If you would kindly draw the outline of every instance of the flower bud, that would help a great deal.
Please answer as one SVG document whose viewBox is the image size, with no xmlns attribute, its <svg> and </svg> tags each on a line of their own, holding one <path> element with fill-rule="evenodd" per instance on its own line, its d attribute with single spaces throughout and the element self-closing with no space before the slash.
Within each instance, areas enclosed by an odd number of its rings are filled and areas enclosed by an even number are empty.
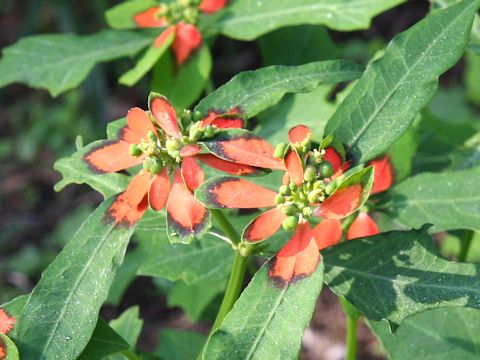
<svg viewBox="0 0 480 360">
<path fill-rule="evenodd" d="M 308 182 L 311 182 L 315 180 L 317 176 L 317 172 L 314 166 L 308 165 L 310 166 L 307 166 L 304 172 L 304 180 Z"/>
<path fill-rule="evenodd" d="M 141 149 L 139 148 L 137 144 L 131 144 L 129 148 L 129 153 L 131 156 L 136 157 L 140 156 L 142 153 Z"/>
<path fill-rule="evenodd" d="M 319 171 L 322 176 L 322 177 L 327 178 L 331 177 L 333 174 L 333 168 L 330 162 L 326 161 L 323 161 L 319 166 Z"/>
<path fill-rule="evenodd" d="M 150 168 L 154 163 L 155 161 L 154 160 L 150 158 L 146 158 L 143 163 L 143 169 L 150 172 Z"/>
<path fill-rule="evenodd" d="M 157 137 L 155 133 L 154 132 L 150 130 L 149 132 L 148 130 L 147 136 L 151 141 L 155 142 L 157 141 Z"/>
<path fill-rule="evenodd" d="M 165 145 L 168 151 L 169 150 L 178 150 L 181 148 L 181 144 L 180 140 L 172 137 L 167 139 Z"/>
<path fill-rule="evenodd" d="M 308 196 L 308 200 L 310 204 L 318 202 L 320 197 L 323 195 L 323 191 L 319 189 L 318 190 L 314 190 L 309 193 Z"/>
<path fill-rule="evenodd" d="M 274 153 L 274 157 L 276 157 L 282 159 L 283 159 L 289 147 L 289 145 L 285 143 L 280 143 L 276 145 Z"/>
<path fill-rule="evenodd" d="M 298 217 L 296 216 L 289 216 L 283 221 L 282 225 L 284 229 L 288 231 L 291 230 L 295 230 L 298 224 Z"/>
<path fill-rule="evenodd" d="M 285 198 L 284 196 L 279 194 L 279 195 L 276 196 L 274 200 L 275 204 L 278 205 L 283 204 L 285 202 Z"/>
<path fill-rule="evenodd" d="M 286 185 L 281 185 L 279 189 L 279 193 L 282 195 L 289 195 L 290 193 L 290 188 Z"/>
<path fill-rule="evenodd" d="M 203 114 L 199 111 L 195 111 L 193 114 L 193 120 L 196 122 L 202 120 L 204 118 Z"/>
<path fill-rule="evenodd" d="M 282 207 L 282 212 L 286 215 L 295 215 L 297 213 L 297 209 L 296 206 L 292 205 L 290 205 Z"/>
<path fill-rule="evenodd" d="M 153 161 L 150 166 L 149 168 L 149 172 L 153 174 L 157 174 L 160 173 L 163 168 L 163 164 L 159 162 L 155 161 Z"/>
<path fill-rule="evenodd" d="M 214 136 L 217 132 L 217 129 L 213 126 L 207 126 L 204 130 L 204 135 L 205 137 L 210 138 Z"/>
<path fill-rule="evenodd" d="M 302 211 L 303 215 L 308 218 L 309 217 L 313 215 L 313 211 L 311 207 L 305 207 Z"/>
<path fill-rule="evenodd" d="M 193 124 L 195 125 L 192 125 L 189 131 L 189 140 L 192 141 L 196 141 L 200 140 L 203 136 L 204 135 L 203 130 L 201 130 L 197 124 Z"/>
</svg>

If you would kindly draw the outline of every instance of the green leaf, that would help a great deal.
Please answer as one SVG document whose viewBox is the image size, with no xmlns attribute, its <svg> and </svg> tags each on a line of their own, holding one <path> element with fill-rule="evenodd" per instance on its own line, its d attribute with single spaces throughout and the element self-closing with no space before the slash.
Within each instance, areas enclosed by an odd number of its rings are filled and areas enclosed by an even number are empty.
<svg viewBox="0 0 480 360">
<path fill-rule="evenodd" d="M 388 153 L 394 169 L 395 178 L 395 182 L 399 182 L 411 174 L 412 170 L 412 162 L 419 143 L 419 137 L 418 130 L 414 127 L 410 127 L 391 147 Z"/>
<path fill-rule="evenodd" d="M 93 35 L 81 36 L 67 34 L 35 35 L 22 39 L 13 45 L 3 50 L 3 55 L 0 61 L 0 87 L 16 82 L 23 83 L 35 88 L 43 88 L 48 90 L 53 97 L 57 96 L 63 92 L 78 86 L 88 75 L 96 63 L 108 61 L 121 57 L 132 56 L 152 42 L 152 35 L 145 33 L 106 30 Z"/>
<path fill-rule="evenodd" d="M 465 89 L 467 97 L 470 101 L 477 105 L 480 105 L 480 83 L 478 80 L 480 77 L 480 52 L 476 54 L 471 51 L 467 51 L 465 59 L 466 66 L 464 75 Z"/>
<path fill-rule="evenodd" d="M 467 42 L 474 14 L 480 5 L 480 1 L 464 0 L 458 4 L 431 14 L 408 30 L 396 36 L 386 49 L 384 56 L 372 63 L 358 82 L 340 105 L 326 126 L 326 133 L 333 133 L 347 148 L 356 163 L 365 162 L 384 152 L 393 142 L 403 134 L 421 109 L 434 94 L 438 86 L 438 77 L 456 63 L 462 55 Z"/>
<path fill-rule="evenodd" d="M 173 41 L 175 36 L 174 31 L 162 42 L 161 46 L 157 47 L 153 43 L 140 58 L 134 68 L 131 69 L 122 75 L 119 79 L 119 83 L 128 86 L 132 86 L 138 82 L 155 64 L 159 59 L 169 48 Z"/>
<path fill-rule="evenodd" d="M 18 350 L 16 346 L 12 340 L 6 335 L 2 333 L 0 333 L 0 349 L 4 351 L 6 353 L 6 357 L 2 357 L 2 360 L 20 360 Z"/>
<path fill-rule="evenodd" d="M 408 232 L 394 231 L 365 238 L 361 238 L 346 242 L 322 251 L 325 264 L 325 283 L 338 295 L 343 296 L 370 319 L 375 320 L 385 319 L 397 326 L 407 317 L 426 310 L 441 307 L 467 307 L 480 308 L 480 284 L 478 280 L 479 265 L 460 263 L 448 261 L 439 255 L 426 228 Z"/>
<path fill-rule="evenodd" d="M 480 190 L 478 183 L 480 176 L 480 166 L 475 168 L 459 171 L 436 173 L 423 173 L 410 178 L 391 189 L 392 201 L 389 211 L 390 215 L 398 222 L 412 228 L 418 227 L 426 223 L 434 224 L 434 231 L 462 229 L 480 230 Z"/>
<path fill-rule="evenodd" d="M 155 350 L 154 354 L 158 356 L 163 360 L 197 360 L 198 355 L 202 349 L 206 339 L 205 336 L 195 332 L 182 330 L 168 329 L 164 329 L 160 331 L 159 340 L 160 343 Z"/>
<path fill-rule="evenodd" d="M 379 0 L 375 1 L 363 0 L 279 0 L 273 1 L 237 0 L 226 8 L 225 16 L 221 17 L 215 25 L 222 34 L 241 40 L 251 40 L 263 34 L 281 27 L 303 24 L 322 24 L 336 30 L 348 31 L 368 28 L 372 17 L 405 1 L 406 0 Z"/>
<path fill-rule="evenodd" d="M 410 358 L 421 359 L 449 360 L 453 359 L 472 360 L 480 358 L 480 345 L 477 334 L 480 327 L 480 311 L 475 309 L 461 308 L 446 309 L 442 308 L 424 312 L 416 315 L 403 321 L 396 333 L 392 334 L 387 324 L 383 322 L 368 321 L 368 324 L 382 343 L 392 360 L 401 360 Z"/>
<path fill-rule="evenodd" d="M 138 339 L 143 325 L 143 321 L 139 317 L 139 306 L 134 306 L 124 311 L 117 319 L 110 321 L 110 325 L 122 338 L 126 340 L 130 348 L 134 349 L 136 345 Z M 122 355 L 113 355 L 108 358 L 108 360 L 122 360 L 126 358 Z"/>
<path fill-rule="evenodd" d="M 120 4 L 113 7 L 105 12 L 105 17 L 107 22 L 109 26 L 115 29 L 129 29 L 136 28 L 137 26 L 134 20 L 134 16 L 139 13 L 146 10 L 151 7 L 160 4 L 154 0 L 131 0 L 129 1 L 125 1 Z"/>
<path fill-rule="evenodd" d="M 301 338 L 304 330 L 311 318 L 317 298 L 322 288 L 324 267 L 322 261 L 317 265 L 316 269 L 310 276 L 302 278 L 287 284 L 283 287 L 277 287 L 269 278 L 268 273 L 274 259 L 272 259 L 261 267 L 235 304 L 232 310 L 228 313 L 219 329 L 214 332 L 208 341 L 203 354 L 203 359 L 213 360 L 218 359 L 297 359 L 300 350 Z"/>
<path fill-rule="evenodd" d="M 200 240 L 193 241 L 190 245 L 180 244 L 171 244 L 167 236 L 165 225 L 165 212 L 147 213 L 138 225 L 135 233 L 139 240 L 149 245 L 148 254 L 138 270 L 138 275 L 143 275 L 163 277 L 173 281 L 182 280 L 188 284 L 212 283 L 228 277 L 233 260 L 233 252 L 229 244 L 208 233 Z"/>
<path fill-rule="evenodd" d="M 96 141 L 82 148 L 70 156 L 57 160 L 54 165 L 54 169 L 58 171 L 63 175 L 63 179 L 58 182 L 54 187 L 55 191 L 60 191 L 66 186 L 73 183 L 78 184 L 87 184 L 94 189 L 102 194 L 106 198 L 115 194 L 119 193 L 125 189 L 130 181 L 130 177 L 126 175 L 117 173 L 108 173 L 100 174 L 94 171 L 83 159 L 84 155 L 92 149 L 101 145 L 103 140 Z"/>
<path fill-rule="evenodd" d="M 160 93 L 166 96 L 169 100 L 177 109 L 182 110 L 190 107 L 199 97 L 202 93 L 209 78 L 212 66 L 212 60 L 210 52 L 207 46 L 204 45 L 190 56 L 191 57 L 180 67 L 177 66 L 173 54 L 170 52 L 165 53 L 154 68 L 152 84 L 152 91 Z"/>
<path fill-rule="evenodd" d="M 112 203 L 112 199 L 107 199 L 98 207 L 82 225 L 62 251 L 43 273 L 40 280 L 27 300 L 16 329 L 16 341 L 23 358 L 48 359 L 54 358 L 75 359 L 86 346 L 94 330 L 100 308 L 106 297 L 116 271 L 122 262 L 126 247 L 133 232 L 133 227 L 119 226 L 108 220 L 106 213 Z"/>
<path fill-rule="evenodd" d="M 272 66 L 256 70 L 243 72 L 237 75 L 228 82 L 206 97 L 196 106 L 195 110 L 205 113 L 212 109 L 219 109 L 226 111 L 238 106 L 246 117 L 250 118 L 276 103 L 287 93 L 312 91 L 321 83 L 335 83 L 357 79 L 361 75 L 362 67 L 350 61 L 338 60 L 317 62 L 299 66 Z"/>
<path fill-rule="evenodd" d="M 101 318 L 98 318 L 97 324 L 90 340 L 87 346 L 78 358 L 80 360 L 102 359 L 107 356 L 113 354 L 120 352 L 129 348 L 129 344 Z"/>
</svg>

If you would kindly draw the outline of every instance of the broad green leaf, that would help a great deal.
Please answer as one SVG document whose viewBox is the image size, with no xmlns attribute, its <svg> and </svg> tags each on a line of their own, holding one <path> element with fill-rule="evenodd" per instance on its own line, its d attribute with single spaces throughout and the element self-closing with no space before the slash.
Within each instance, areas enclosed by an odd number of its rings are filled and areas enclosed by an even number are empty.
<svg viewBox="0 0 480 360">
<path fill-rule="evenodd" d="M 276 103 L 287 93 L 302 92 L 308 92 L 313 90 L 321 83 L 335 83 L 353 80 L 359 77 L 362 71 L 362 67 L 350 61 L 338 60 L 316 62 L 299 66 L 272 66 L 256 70 L 243 72 L 237 75 L 228 82 L 206 97 L 194 109 L 205 113 L 212 109 L 219 109 L 227 111 L 238 106 L 246 117 L 250 118 Z"/>
<path fill-rule="evenodd" d="M 80 360 L 102 359 L 107 356 L 113 354 L 120 352 L 129 348 L 129 344 L 101 318 L 98 318 L 97 324 L 90 340 L 87 346 L 78 358 Z"/>
<path fill-rule="evenodd" d="M 55 191 L 60 191 L 66 186 L 73 183 L 78 184 L 87 184 L 100 193 L 106 198 L 122 191 L 126 188 L 130 180 L 130 177 L 126 175 L 117 173 L 108 173 L 100 174 L 94 171 L 83 159 L 84 155 L 93 148 L 99 146 L 104 140 L 99 141 L 96 141 L 80 149 L 70 156 L 57 160 L 54 165 L 54 169 L 62 173 L 63 177 L 54 187 Z"/>
<path fill-rule="evenodd" d="M 221 281 L 205 285 L 188 285 L 183 282 L 179 282 L 175 284 L 168 294 L 167 303 L 168 307 L 173 307 L 178 306 L 187 314 L 191 321 L 195 323 L 199 322 L 204 312 L 216 297 L 224 292 L 226 288 L 226 279 Z"/>
<path fill-rule="evenodd" d="M 226 8 L 225 15 L 219 19 L 215 25 L 222 34 L 241 40 L 251 40 L 263 34 L 281 27 L 304 24 L 323 24 L 335 30 L 348 31 L 368 28 L 371 20 L 374 16 L 405 1 L 406 0 L 379 0 L 375 1 L 365 0 L 278 0 L 274 1 L 258 0 L 236 0 Z"/>
<path fill-rule="evenodd" d="M 466 66 L 464 75 L 465 89 L 467 97 L 470 101 L 477 105 L 480 105 L 480 83 L 478 80 L 480 77 L 480 51 L 477 55 L 471 51 L 467 51 L 465 59 Z"/>
<path fill-rule="evenodd" d="M 138 339 L 143 325 L 143 321 L 139 317 L 139 306 L 134 306 L 124 311 L 117 319 L 110 321 L 110 325 L 122 338 L 126 340 L 130 348 L 134 349 L 136 345 Z M 109 357 L 108 360 L 122 360 L 126 358 L 123 355 L 117 354 Z"/>
<path fill-rule="evenodd" d="M 224 359 L 297 359 L 300 350 L 301 338 L 304 330 L 311 318 L 317 298 L 322 288 L 324 267 L 322 261 L 318 264 L 316 269 L 310 276 L 296 280 L 282 287 L 277 287 L 268 277 L 269 268 L 274 258 L 261 267 L 235 304 L 232 310 L 228 313 L 219 329 L 214 332 L 208 341 L 203 354 L 203 359 L 207 360 Z"/>
<path fill-rule="evenodd" d="M 62 251 L 45 271 L 26 302 L 16 330 L 16 339 L 22 358 L 47 359 L 55 358 L 68 359 L 75 359 L 86 346 L 94 330 L 100 308 L 106 298 L 115 273 L 122 261 L 129 240 L 133 232 L 133 228 L 122 225 L 116 225 L 106 217 L 106 212 L 112 203 L 112 199 L 107 199 L 98 207 L 82 225 Z"/>
<path fill-rule="evenodd" d="M 107 139 L 116 139 L 118 138 L 118 134 L 121 128 L 127 125 L 126 121 L 126 117 L 124 117 L 119 119 L 108 122 L 106 129 L 107 137 Z"/>
<path fill-rule="evenodd" d="M 169 329 L 164 329 L 160 331 L 159 340 L 159 344 L 153 353 L 158 356 L 163 360 L 197 360 L 199 354 L 206 340 L 205 336 L 195 332 L 183 330 Z"/>
<path fill-rule="evenodd" d="M 395 334 L 391 333 L 387 323 L 382 322 L 368 321 L 368 324 L 382 343 L 392 360 L 401 360 L 411 358 L 426 360 L 449 360 L 453 359 L 472 360 L 480 358 L 480 343 L 478 337 L 478 330 L 480 326 L 480 311 L 475 309 L 463 308 L 446 309 L 442 308 L 424 312 L 416 315 L 403 321 Z"/>
<path fill-rule="evenodd" d="M 391 147 L 388 153 L 394 169 L 395 178 L 395 182 L 398 182 L 404 179 L 412 173 L 412 162 L 419 143 L 419 137 L 418 130 L 414 127 L 410 127 Z"/>
<path fill-rule="evenodd" d="M 181 67 L 178 67 L 172 53 L 168 52 L 163 55 L 153 70 L 152 91 L 158 92 L 166 96 L 169 100 L 177 109 L 181 110 L 189 108 L 199 97 L 202 93 L 209 78 L 212 66 L 212 58 L 209 50 L 207 46 L 203 45 L 195 52 L 191 56 Z"/>
<path fill-rule="evenodd" d="M 120 77 L 118 81 L 123 85 L 132 86 L 138 82 L 157 62 L 160 58 L 169 48 L 175 37 L 175 33 L 173 32 L 162 42 L 161 46 L 157 47 L 153 43 L 140 58 L 134 68 L 131 69 L 125 73 Z"/>
<path fill-rule="evenodd" d="M 403 134 L 421 109 L 434 94 L 438 86 L 438 77 L 456 63 L 462 55 L 467 42 L 474 15 L 480 5 L 480 1 L 464 0 L 458 4 L 431 14 L 408 30 L 396 36 L 387 48 L 381 58 L 371 63 L 361 78 L 340 105 L 326 126 L 326 133 L 332 133 L 343 142 L 357 163 L 365 162 L 384 152 L 393 142 Z"/>
<path fill-rule="evenodd" d="M 453 262 L 445 259 L 439 255 L 425 227 L 424 229 L 406 232 L 394 231 L 346 242 L 322 251 L 325 267 L 325 283 L 337 294 L 343 296 L 369 319 L 376 320 L 386 319 L 396 326 L 407 317 L 426 310 L 441 307 L 465 307 L 480 308 L 480 284 L 478 280 L 480 265 Z"/>
<path fill-rule="evenodd" d="M 480 166 L 475 168 L 459 171 L 436 173 L 423 173 L 410 178 L 395 186 L 391 191 L 392 201 L 389 210 L 390 215 L 398 222 L 408 227 L 415 228 L 427 223 L 434 224 L 434 231 L 462 229 L 480 230 L 480 190 L 479 186 L 480 172 Z"/>
<path fill-rule="evenodd" d="M 1 357 L 2 360 L 20 360 L 18 350 L 14 342 L 6 335 L 2 333 L 0 333 L 0 355 L 3 351 L 4 352 L 6 356 L 5 357 Z"/>
<path fill-rule="evenodd" d="M 142 49 L 150 44 L 153 38 L 149 33 L 143 33 L 106 30 L 93 35 L 81 36 L 67 34 L 35 35 L 22 39 L 13 45 L 3 50 L 3 55 L 0 61 L 0 87 L 16 82 L 23 83 L 35 88 L 46 88 L 53 97 L 57 96 L 63 92 L 79 85 L 87 76 L 97 63 L 108 61 L 121 57 L 132 56 Z"/>
<path fill-rule="evenodd" d="M 283 28 L 263 36 L 257 40 L 263 60 L 264 66 L 275 65 L 300 65 L 316 61 L 334 59 L 339 57 L 341 51 L 336 45 L 330 37 L 327 30 L 323 26 L 307 25 L 298 26 Z M 296 51 L 284 51 L 290 48 Z"/>
<path fill-rule="evenodd" d="M 134 20 L 134 16 L 139 13 L 146 10 L 151 7 L 160 4 L 154 0 L 131 0 L 129 1 L 125 1 L 113 7 L 105 12 L 105 17 L 108 24 L 111 28 L 116 29 L 129 29 L 136 28 L 137 26 Z"/>
<path fill-rule="evenodd" d="M 139 240 L 149 245 L 148 254 L 138 270 L 138 275 L 143 275 L 163 277 L 173 281 L 182 280 L 188 284 L 212 283 L 228 277 L 233 260 L 233 252 L 230 245 L 224 241 L 208 233 L 201 240 L 196 240 L 189 245 L 181 244 L 171 244 L 167 236 L 165 224 L 165 212 L 152 213 L 147 216 L 138 224 L 135 234 Z"/>
</svg>

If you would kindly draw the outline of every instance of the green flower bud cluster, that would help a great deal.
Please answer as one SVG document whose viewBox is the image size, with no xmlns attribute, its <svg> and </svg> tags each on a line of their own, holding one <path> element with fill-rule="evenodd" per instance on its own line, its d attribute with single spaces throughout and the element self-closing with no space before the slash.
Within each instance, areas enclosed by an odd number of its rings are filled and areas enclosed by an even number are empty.
<svg viewBox="0 0 480 360">
<path fill-rule="evenodd" d="M 182 22 L 190 24 L 195 24 L 197 20 L 199 14 L 199 10 L 198 8 L 201 0 L 177 0 L 176 2 L 166 3 L 160 5 L 160 10 L 157 17 L 166 17 L 170 23 L 175 24 Z"/>
<path fill-rule="evenodd" d="M 202 128 L 202 124 L 200 122 L 196 122 L 191 126 L 189 130 L 189 134 L 188 138 L 190 142 L 195 142 L 200 140 L 200 139 L 213 137 L 217 132 L 217 127 L 215 126 L 208 125 Z"/>
</svg>

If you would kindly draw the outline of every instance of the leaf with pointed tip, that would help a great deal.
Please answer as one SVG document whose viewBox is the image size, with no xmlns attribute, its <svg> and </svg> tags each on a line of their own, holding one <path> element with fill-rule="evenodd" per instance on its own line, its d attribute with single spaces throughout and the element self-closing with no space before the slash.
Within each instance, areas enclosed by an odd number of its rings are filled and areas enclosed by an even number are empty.
<svg viewBox="0 0 480 360">
<path fill-rule="evenodd" d="M 238 107 L 245 118 L 250 118 L 278 102 L 286 93 L 307 92 L 312 91 L 321 83 L 337 83 L 356 79 L 361 75 L 363 68 L 354 62 L 342 60 L 332 60 L 328 61 L 315 62 L 298 66 L 272 66 L 250 71 L 243 72 L 237 75 L 228 82 L 207 96 L 194 109 L 205 114 L 214 109 L 225 111 Z"/>
<path fill-rule="evenodd" d="M 409 178 L 391 189 L 392 201 L 388 209 L 391 217 L 397 222 L 411 228 L 415 228 L 427 223 L 433 224 L 435 232 L 444 230 L 463 229 L 480 230 L 480 190 L 478 183 L 480 176 L 480 166 L 470 169 L 450 172 L 436 173 L 425 173 Z"/>
<path fill-rule="evenodd" d="M 480 327 L 480 310 L 465 308 L 440 308 L 417 314 L 403 321 L 395 334 L 392 334 L 387 323 L 368 320 L 369 326 L 383 345 L 392 360 L 401 360 L 410 358 L 444 360 L 458 359 L 467 360 L 475 360 L 480 358 L 480 345 L 477 334 Z"/>
<path fill-rule="evenodd" d="M 405 1 L 406 0 L 378 0 L 374 1 L 366 0 L 298 0 L 294 1 L 288 0 L 265 1 L 249 0 L 238 0 L 228 6 L 224 16 L 219 19 L 215 25 L 224 35 L 243 40 L 251 40 L 265 33 L 281 27 L 304 24 L 323 24 L 333 29 L 343 31 L 349 31 L 368 28 L 371 20 L 374 16 Z"/>
<path fill-rule="evenodd" d="M 18 82 L 23 83 L 35 88 L 43 88 L 48 90 L 53 97 L 57 96 L 67 90 L 77 87 L 87 76 L 97 63 L 108 61 L 121 57 L 132 56 L 150 44 L 153 39 L 152 34 L 134 32 L 106 30 L 93 35 L 81 36 L 66 34 L 36 35 L 24 38 L 11 46 L 3 50 L 3 55 L 0 61 L 0 87 Z"/>
<path fill-rule="evenodd" d="M 14 342 L 6 335 L 2 333 L 0 333 L 0 351 L 1 359 L 4 360 L 20 360 L 18 350 Z"/>
<path fill-rule="evenodd" d="M 104 141 L 102 140 L 91 143 L 80 149 L 70 156 L 62 158 L 56 161 L 53 168 L 63 174 L 63 178 L 54 187 L 55 191 L 60 191 L 66 186 L 73 183 L 78 184 L 87 184 L 100 193 L 106 198 L 122 191 L 126 188 L 130 180 L 129 176 L 117 173 L 99 173 L 95 171 L 84 161 L 83 157 L 92 149 L 101 145 Z"/>
<path fill-rule="evenodd" d="M 94 330 L 100 308 L 106 297 L 116 271 L 120 265 L 134 227 L 114 223 L 106 213 L 113 203 L 113 199 L 107 199 L 98 207 L 82 225 L 62 251 L 43 273 L 41 278 L 26 302 L 15 330 L 16 341 L 22 357 L 40 359 L 59 358 L 76 358 L 86 346 Z"/>
<path fill-rule="evenodd" d="M 297 279 L 280 288 L 270 279 L 268 273 L 274 259 L 264 264 L 256 274 L 235 304 L 234 308 L 228 313 L 219 329 L 214 332 L 207 343 L 202 358 L 210 360 L 221 359 L 296 359 L 300 350 L 301 338 L 304 330 L 311 318 L 317 298 L 322 288 L 324 267 L 323 262 L 319 262 L 315 270 L 310 276 Z"/>
<path fill-rule="evenodd" d="M 427 232 L 427 227 L 420 230 L 406 232 L 394 231 L 346 242 L 322 251 L 325 264 L 325 283 L 337 294 L 343 296 L 370 319 L 375 320 L 387 319 L 391 323 L 398 326 L 404 318 L 426 310 L 441 307 L 470 307 L 480 309 L 480 284 L 478 280 L 480 265 L 449 261 L 440 256 Z"/>
<path fill-rule="evenodd" d="M 117 319 L 112 320 L 109 324 L 113 330 L 125 340 L 128 344 L 131 349 L 135 349 L 136 344 L 139 337 L 143 325 L 143 321 L 139 317 L 139 306 L 133 306 L 124 311 Z M 126 358 L 121 355 L 117 354 L 118 355 L 111 355 L 107 360 L 122 360 Z"/>
<path fill-rule="evenodd" d="M 411 28 L 395 37 L 385 51 L 384 55 L 369 66 L 363 75 L 338 108 L 327 124 L 325 132 L 334 134 L 346 147 L 355 162 L 360 163 L 367 161 L 381 154 L 398 138 L 404 133 L 417 114 L 434 94 L 438 86 L 438 77 L 454 65 L 464 53 L 474 16 L 480 5 L 480 0 L 465 0 L 457 4 L 429 15 Z"/>
</svg>

